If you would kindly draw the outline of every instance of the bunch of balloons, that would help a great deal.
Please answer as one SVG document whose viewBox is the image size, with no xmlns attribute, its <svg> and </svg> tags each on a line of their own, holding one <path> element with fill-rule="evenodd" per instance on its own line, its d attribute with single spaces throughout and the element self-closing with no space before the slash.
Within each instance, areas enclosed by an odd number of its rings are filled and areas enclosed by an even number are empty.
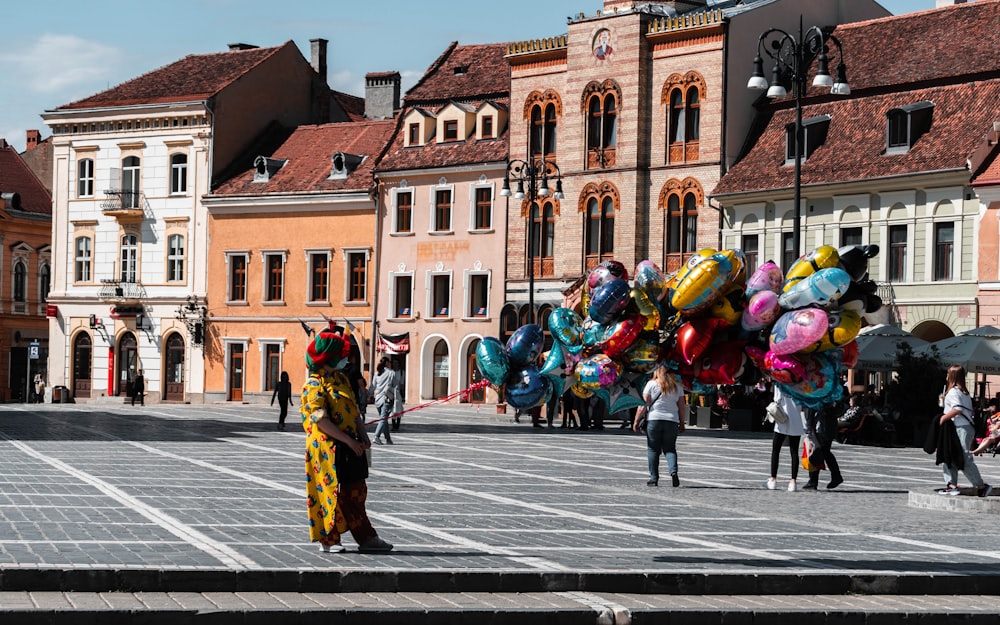
<svg viewBox="0 0 1000 625">
<path fill-rule="evenodd" d="M 662 363 L 675 373 L 686 390 L 705 393 L 718 384 L 752 384 L 764 374 L 803 405 L 814 408 L 841 398 L 840 368 L 853 366 L 857 353 L 854 340 L 862 326 L 862 315 L 881 308 L 874 282 L 868 278 L 867 261 L 878 253 L 878 246 L 822 246 L 796 261 L 785 274 L 770 260 L 748 276 L 743 251 L 705 249 L 692 256 L 676 274 L 667 276 L 651 260 L 638 263 L 631 281 L 625 266 L 615 260 L 602 263 L 587 274 L 582 300 L 583 317 L 567 307 L 554 310 L 547 321 L 554 345 L 545 353 L 543 331 L 536 323 L 519 327 L 505 344 L 489 336 L 477 347 L 477 364 L 485 379 L 497 386 L 505 385 L 507 402 L 516 409 L 528 409 L 545 403 L 568 388 L 579 397 L 599 396 L 613 413 L 644 404 L 640 393 L 651 372 Z"/>
</svg>

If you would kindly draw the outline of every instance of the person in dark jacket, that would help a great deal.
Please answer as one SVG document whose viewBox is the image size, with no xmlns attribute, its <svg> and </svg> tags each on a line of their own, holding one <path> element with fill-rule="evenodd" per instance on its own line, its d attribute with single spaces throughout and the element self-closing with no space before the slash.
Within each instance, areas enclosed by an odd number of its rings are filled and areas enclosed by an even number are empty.
<svg viewBox="0 0 1000 625">
<path fill-rule="evenodd" d="M 281 430 L 285 430 L 285 421 L 287 414 L 288 407 L 291 402 L 292 389 L 287 372 L 282 372 L 280 376 L 280 380 L 275 388 L 271 401 L 272 407 L 276 398 L 278 400 L 280 409 L 279 418 L 277 429 Z"/>
</svg>

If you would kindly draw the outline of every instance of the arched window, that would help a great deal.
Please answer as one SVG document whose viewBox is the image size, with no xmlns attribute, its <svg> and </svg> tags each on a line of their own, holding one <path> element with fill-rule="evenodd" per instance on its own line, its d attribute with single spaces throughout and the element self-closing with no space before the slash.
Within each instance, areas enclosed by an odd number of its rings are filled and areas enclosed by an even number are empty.
<svg viewBox="0 0 1000 625">
<path fill-rule="evenodd" d="M 502 309 L 500 315 L 500 331 L 499 338 L 505 345 L 513 334 L 520 326 L 518 322 L 518 316 L 517 311 L 514 306 L 510 304 L 506 304 Z"/>
<path fill-rule="evenodd" d="M 664 186 L 660 193 L 659 206 L 665 213 L 664 243 L 666 271 L 671 272 L 678 270 L 688 258 L 699 249 L 697 228 L 698 220 L 698 208 L 704 205 L 704 190 L 695 178 L 687 178 L 682 181 L 671 179 Z"/>
<path fill-rule="evenodd" d="M 27 270 L 23 261 L 18 260 L 14 262 L 13 275 L 13 300 L 16 302 L 25 302 L 27 290 Z"/>
<path fill-rule="evenodd" d="M 704 79 L 696 72 L 689 72 L 685 75 L 675 74 L 671 75 L 664 84 L 661 94 L 661 101 L 666 107 L 666 134 L 667 139 L 666 154 L 668 163 L 679 163 L 697 161 L 699 157 L 700 119 L 700 103 L 705 98 L 706 86 Z"/>
<path fill-rule="evenodd" d="M 557 149 L 557 131 L 558 119 L 562 113 L 562 105 L 558 94 L 551 90 L 547 90 L 543 93 L 539 92 L 533 92 L 525 99 L 524 118 L 529 123 L 528 132 L 528 155 L 533 158 L 543 158 L 555 161 Z"/>
<path fill-rule="evenodd" d="M 170 191 L 171 194 L 184 194 L 187 190 L 187 175 L 188 159 L 186 154 L 173 154 L 170 159 L 171 166 Z"/>
<path fill-rule="evenodd" d="M 614 259 L 614 228 L 615 214 L 619 207 L 619 194 L 614 185 L 606 182 L 600 184 L 590 183 L 584 187 L 581 198 L 581 210 L 585 216 L 584 234 L 585 268 L 589 271 L 602 262 Z"/>
<path fill-rule="evenodd" d="M 540 206 L 536 203 L 532 203 L 530 212 L 529 235 L 529 247 L 528 254 L 530 258 L 529 266 L 536 277 L 544 276 L 549 277 L 554 275 L 554 233 L 555 229 L 554 208 L 552 201 L 546 201 Z"/>
<path fill-rule="evenodd" d="M 141 205 L 139 203 L 140 181 L 140 159 L 135 156 L 129 156 L 123 159 L 122 164 L 121 178 L 122 208 L 137 208 Z"/>
<path fill-rule="evenodd" d="M 602 83 L 592 82 L 587 85 L 583 94 L 582 110 L 585 116 L 587 125 L 587 160 L 586 165 L 588 169 L 600 169 L 615 166 L 616 158 L 618 105 L 621 99 L 621 91 L 616 82 L 609 79 Z"/>
<path fill-rule="evenodd" d="M 39 300 L 43 303 L 47 301 L 47 297 L 51 287 L 51 270 L 49 264 L 43 263 L 39 269 L 39 280 L 38 284 L 39 294 Z"/>
</svg>

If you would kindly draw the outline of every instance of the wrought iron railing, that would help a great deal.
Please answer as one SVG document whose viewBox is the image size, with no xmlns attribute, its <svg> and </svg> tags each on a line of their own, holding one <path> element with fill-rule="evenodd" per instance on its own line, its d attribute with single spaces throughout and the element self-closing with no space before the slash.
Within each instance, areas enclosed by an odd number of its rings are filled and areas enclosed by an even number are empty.
<svg viewBox="0 0 1000 625">
<path fill-rule="evenodd" d="M 141 300 L 145 298 L 146 294 L 145 290 L 141 283 L 130 281 L 124 281 L 117 279 L 101 279 L 102 286 L 98 295 L 99 299 L 110 301 Z"/>
<path fill-rule="evenodd" d="M 143 194 L 139 191 L 112 189 L 104 190 L 105 198 L 101 205 L 102 211 L 142 210 L 145 200 Z"/>
</svg>

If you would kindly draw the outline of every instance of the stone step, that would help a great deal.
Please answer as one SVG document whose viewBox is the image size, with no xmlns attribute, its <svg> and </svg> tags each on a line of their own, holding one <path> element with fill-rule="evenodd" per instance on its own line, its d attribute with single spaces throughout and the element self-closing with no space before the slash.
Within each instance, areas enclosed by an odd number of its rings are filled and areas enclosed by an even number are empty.
<svg viewBox="0 0 1000 625">
<path fill-rule="evenodd" d="M 998 622 L 994 595 L 929 596 L 925 595 L 652 595 L 571 591 L 550 593 L 398 593 L 176 592 L 139 592 L 80 593 L 66 592 L 0 592 L 0 620 L 4 625 L 87 624 L 242 625 L 270 623 L 315 625 L 317 617 L 334 623 L 376 625 L 464 624 L 573 625 L 607 625 L 751 623 L 830 625 L 848 623 L 960 622 L 974 625 Z"/>
</svg>

